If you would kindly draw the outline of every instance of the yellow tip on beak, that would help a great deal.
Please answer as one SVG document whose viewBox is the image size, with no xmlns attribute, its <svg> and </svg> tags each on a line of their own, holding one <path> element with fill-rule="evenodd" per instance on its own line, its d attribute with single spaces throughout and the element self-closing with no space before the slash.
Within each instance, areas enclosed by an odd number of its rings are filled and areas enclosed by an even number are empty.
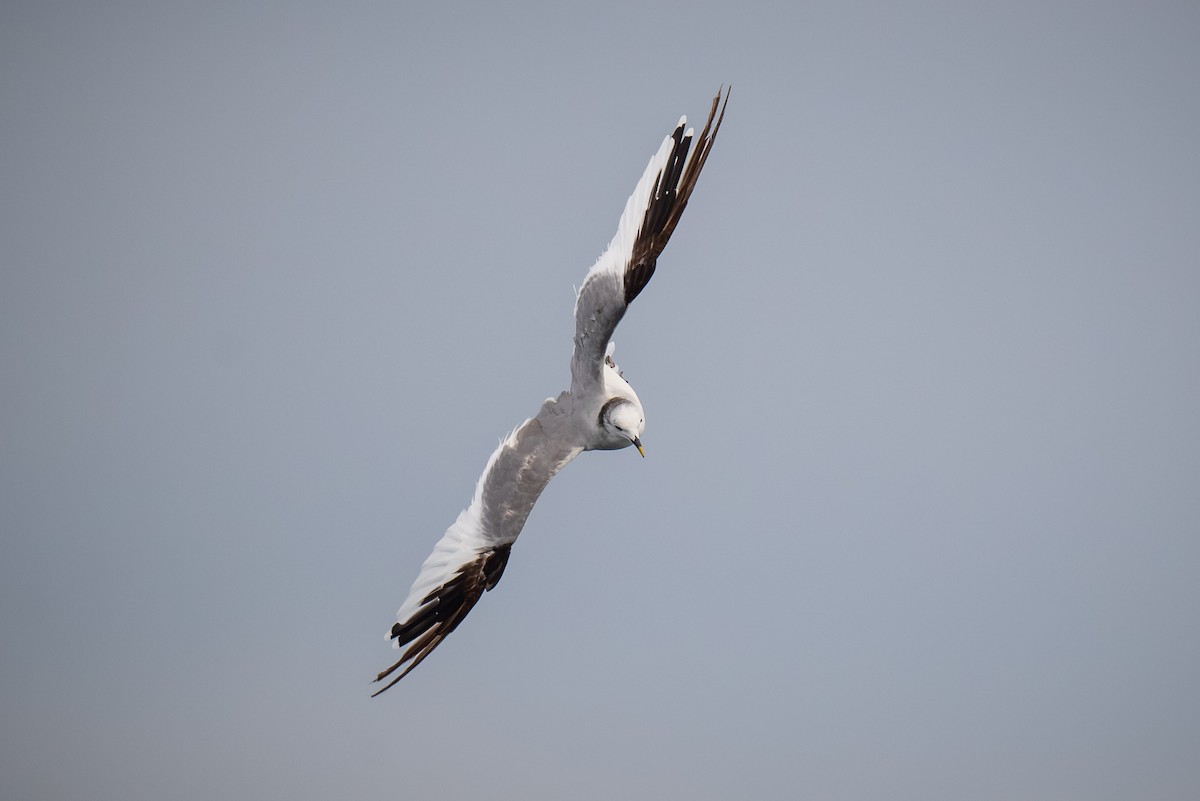
<svg viewBox="0 0 1200 801">
<path fill-rule="evenodd" d="M 637 450 L 642 457 L 645 458 L 645 454 L 640 438 L 634 438 L 632 441 Z"/>
</svg>

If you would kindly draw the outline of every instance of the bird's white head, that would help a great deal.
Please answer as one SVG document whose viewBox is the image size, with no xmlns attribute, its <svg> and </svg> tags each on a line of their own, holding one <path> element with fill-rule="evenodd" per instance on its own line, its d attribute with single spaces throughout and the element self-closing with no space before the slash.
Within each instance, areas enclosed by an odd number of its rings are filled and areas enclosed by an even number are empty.
<svg viewBox="0 0 1200 801">
<path fill-rule="evenodd" d="M 601 409 L 600 418 L 601 426 L 610 442 L 609 447 L 613 449 L 626 447 L 630 444 L 634 445 L 642 456 L 645 456 L 641 441 L 641 436 L 645 427 L 643 410 L 635 401 L 620 397 L 614 397 L 607 401 Z"/>
</svg>

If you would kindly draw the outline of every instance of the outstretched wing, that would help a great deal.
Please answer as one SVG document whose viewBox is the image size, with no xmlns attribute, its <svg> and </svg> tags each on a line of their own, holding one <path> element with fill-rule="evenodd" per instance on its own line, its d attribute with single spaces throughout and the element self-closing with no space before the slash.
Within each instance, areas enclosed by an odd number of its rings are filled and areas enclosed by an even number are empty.
<svg viewBox="0 0 1200 801">
<path fill-rule="evenodd" d="M 575 308 L 576 330 L 572 360 L 572 393 L 584 392 L 601 382 L 607 344 L 628 306 L 647 284 L 654 273 L 657 257 L 665 247 L 693 191 L 721 124 L 728 95 L 726 90 L 723 104 L 720 91 L 713 101 L 708 118 L 689 157 L 694 132 L 686 127 L 686 117 L 682 118 L 673 133 L 664 140 L 659 150 L 651 159 L 622 213 L 616 233 L 606 250 L 589 271 L 578 294 Z"/>
<path fill-rule="evenodd" d="M 424 563 L 388 635 L 397 648 L 406 648 L 398 661 L 377 675 L 378 682 L 403 667 L 402 671 L 374 695 L 387 690 L 423 661 L 460 623 L 486 590 L 491 590 L 501 578 L 513 545 L 538 497 L 553 476 L 581 451 L 546 432 L 547 427 L 554 428 L 553 419 L 560 413 L 554 400 L 546 401 L 538 415 L 514 430 L 492 454 L 476 487 L 473 500 L 448 529 Z"/>
</svg>

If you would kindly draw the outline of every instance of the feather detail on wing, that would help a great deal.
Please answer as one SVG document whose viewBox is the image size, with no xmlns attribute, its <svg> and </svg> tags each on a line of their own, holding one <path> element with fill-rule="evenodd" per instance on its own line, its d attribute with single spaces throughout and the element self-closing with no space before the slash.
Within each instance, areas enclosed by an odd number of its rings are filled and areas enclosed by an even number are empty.
<svg viewBox="0 0 1200 801">
<path fill-rule="evenodd" d="M 478 483 L 472 501 L 445 533 L 424 563 L 388 634 L 398 648 L 407 647 L 400 659 L 374 679 L 379 682 L 402 667 L 402 671 L 374 695 L 384 692 L 415 668 L 458 626 L 486 590 L 490 590 L 499 582 L 509 557 L 510 551 L 536 501 L 552 477 L 582 450 L 566 443 L 562 437 L 548 436 L 546 429 L 560 424 L 563 416 L 554 399 L 546 401 L 538 415 L 514 430 L 492 454 Z"/>
<path fill-rule="evenodd" d="M 723 104 L 721 92 L 713 99 L 708 118 L 692 150 L 694 131 L 686 127 L 686 117 L 682 118 L 673 133 L 666 138 L 647 166 L 633 193 L 627 201 L 616 232 L 608 247 L 589 271 L 577 295 L 575 311 L 576 331 L 572 361 L 572 393 L 601 381 L 606 345 L 628 306 L 644 288 L 654 274 L 657 258 L 667 244 L 693 191 L 721 124 L 729 93 L 725 91 Z"/>
</svg>

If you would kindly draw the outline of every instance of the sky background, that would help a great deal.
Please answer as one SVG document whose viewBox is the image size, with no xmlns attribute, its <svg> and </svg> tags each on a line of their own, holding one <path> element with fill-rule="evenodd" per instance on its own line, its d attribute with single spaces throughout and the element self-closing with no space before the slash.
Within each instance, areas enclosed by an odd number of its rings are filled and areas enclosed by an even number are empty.
<svg viewBox="0 0 1200 801">
<path fill-rule="evenodd" d="M 837 3 L 4 3 L 0 20 L 0 794 L 6 799 L 325 799 L 329 798 L 1003 800 L 1196 799 L 1200 788 L 1200 11 L 1197 3 Z M 567 384 L 574 288 L 607 243 L 643 166 L 682 113 L 700 122 L 721 83 L 734 85 L 725 123 L 694 197 L 651 282 L 617 332 L 617 359 L 647 407 L 646 460 L 631 450 L 583 455 L 552 483 L 532 515 L 501 583 L 428 661 L 384 696 L 371 700 L 369 680 L 396 656 L 383 638 L 424 557 L 464 505 L 495 442 Z"/>
</svg>

